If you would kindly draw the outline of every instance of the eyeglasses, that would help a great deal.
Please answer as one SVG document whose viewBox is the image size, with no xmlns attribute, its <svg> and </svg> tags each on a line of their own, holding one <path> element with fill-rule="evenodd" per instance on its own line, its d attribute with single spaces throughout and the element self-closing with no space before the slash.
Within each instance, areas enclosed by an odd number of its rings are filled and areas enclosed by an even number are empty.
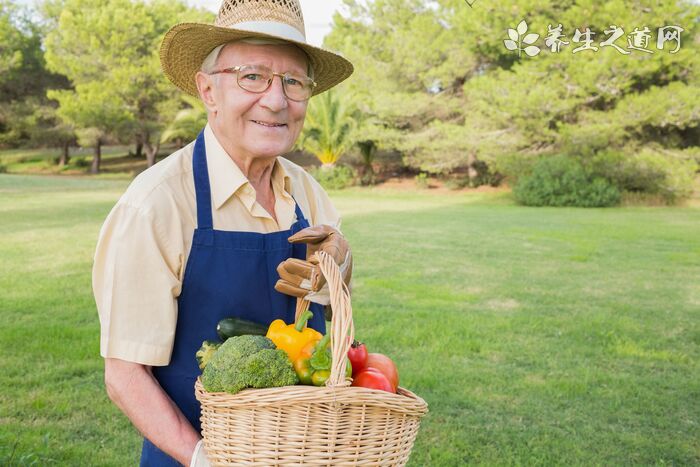
<svg viewBox="0 0 700 467">
<path fill-rule="evenodd" d="M 237 83 L 244 90 L 255 93 L 264 93 L 270 86 L 275 76 L 279 76 L 282 81 L 284 94 L 289 100 L 301 102 L 308 100 L 312 95 L 317 83 L 307 76 L 288 72 L 284 73 L 277 73 L 265 66 L 261 65 L 242 65 L 228 68 L 213 72 L 209 74 L 229 73 L 237 75 Z"/>
</svg>

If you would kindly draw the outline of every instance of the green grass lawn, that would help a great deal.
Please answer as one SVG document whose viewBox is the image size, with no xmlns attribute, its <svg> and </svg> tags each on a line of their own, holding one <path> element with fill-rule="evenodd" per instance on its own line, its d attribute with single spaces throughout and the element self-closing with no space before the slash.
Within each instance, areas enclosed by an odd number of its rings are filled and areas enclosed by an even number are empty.
<svg viewBox="0 0 700 467">
<path fill-rule="evenodd" d="M 431 411 L 425 418 L 411 458 L 410 466 L 539 465 L 700 464 L 700 207 L 588 209 L 537 209 L 515 206 L 507 194 L 445 194 L 356 189 L 331 194 L 344 218 L 343 229 L 353 246 L 355 257 L 353 299 L 356 334 L 374 351 L 388 354 L 398 363 L 402 384 L 427 400 Z M 128 182 L 121 180 L 0 175 L 0 348 L 0 465 L 136 465 L 141 438 L 105 396 L 99 352 L 99 327 L 90 286 L 91 257 L 101 223 Z"/>
<path fill-rule="evenodd" d="M 62 150 L 56 148 L 0 150 L 0 173 L 21 174 L 57 174 L 77 176 L 88 174 L 94 153 L 93 148 L 77 148 L 71 147 L 69 163 L 64 166 L 58 166 L 58 159 Z M 105 146 L 102 148 L 101 167 L 100 175 L 92 178 L 125 179 L 130 179 L 148 167 L 145 157 L 136 157 L 131 154 L 135 147 L 123 146 Z M 176 150 L 173 146 L 168 145 L 162 148 L 158 155 L 159 160 Z"/>
</svg>

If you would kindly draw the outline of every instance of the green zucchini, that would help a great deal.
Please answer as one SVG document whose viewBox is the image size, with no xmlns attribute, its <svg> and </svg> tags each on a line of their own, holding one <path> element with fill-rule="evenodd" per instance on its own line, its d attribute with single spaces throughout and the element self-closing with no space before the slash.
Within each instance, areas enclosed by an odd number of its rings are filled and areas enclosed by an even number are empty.
<svg viewBox="0 0 700 467">
<path fill-rule="evenodd" d="M 268 327 L 258 323 L 234 317 L 222 319 L 217 325 L 216 331 L 221 340 L 224 341 L 231 337 L 243 335 L 266 335 Z"/>
</svg>

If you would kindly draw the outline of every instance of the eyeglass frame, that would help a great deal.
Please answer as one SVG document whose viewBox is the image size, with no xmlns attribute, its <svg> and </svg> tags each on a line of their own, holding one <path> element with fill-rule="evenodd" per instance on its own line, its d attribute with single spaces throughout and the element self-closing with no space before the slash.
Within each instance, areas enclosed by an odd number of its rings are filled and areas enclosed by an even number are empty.
<svg viewBox="0 0 700 467">
<path fill-rule="evenodd" d="M 236 74 L 236 81 L 239 87 L 244 90 L 252 93 L 259 94 L 265 93 L 271 86 L 275 76 L 279 76 L 282 82 L 282 86 L 283 92 L 286 98 L 295 102 L 307 102 L 313 95 L 313 89 L 318 85 L 311 77 L 305 76 L 306 79 L 310 80 L 311 84 L 311 95 L 307 98 L 302 100 L 291 98 L 287 93 L 285 82 L 285 77 L 291 74 L 289 72 L 281 73 L 275 72 L 268 68 L 272 75 L 264 89 L 260 91 L 252 91 L 241 86 L 239 73 L 242 68 L 256 66 L 254 65 L 239 65 L 226 68 L 208 73 L 210 75 L 226 73 L 227 74 Z"/>
</svg>

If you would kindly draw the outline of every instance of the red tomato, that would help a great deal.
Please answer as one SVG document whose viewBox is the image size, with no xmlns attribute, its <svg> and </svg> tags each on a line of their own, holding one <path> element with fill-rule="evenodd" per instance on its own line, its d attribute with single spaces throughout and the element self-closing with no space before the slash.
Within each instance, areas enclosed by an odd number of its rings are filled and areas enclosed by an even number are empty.
<svg viewBox="0 0 700 467">
<path fill-rule="evenodd" d="M 394 387 L 386 376 L 379 371 L 372 368 L 367 368 L 357 373 L 353 380 L 352 386 L 362 387 L 372 389 L 381 390 L 393 393 L 396 393 Z"/>
<path fill-rule="evenodd" d="M 352 367 L 352 371 L 353 375 L 357 374 L 360 370 L 364 369 L 367 361 L 368 353 L 365 344 L 361 343 L 355 340 L 348 351 L 348 357 L 350 360 Z"/>
<path fill-rule="evenodd" d="M 388 357 L 382 354 L 376 353 L 369 353 L 367 359 L 366 368 L 372 368 L 378 370 L 386 376 L 394 387 L 396 393 L 399 383 L 399 376 L 397 368 L 393 361 Z"/>
</svg>

